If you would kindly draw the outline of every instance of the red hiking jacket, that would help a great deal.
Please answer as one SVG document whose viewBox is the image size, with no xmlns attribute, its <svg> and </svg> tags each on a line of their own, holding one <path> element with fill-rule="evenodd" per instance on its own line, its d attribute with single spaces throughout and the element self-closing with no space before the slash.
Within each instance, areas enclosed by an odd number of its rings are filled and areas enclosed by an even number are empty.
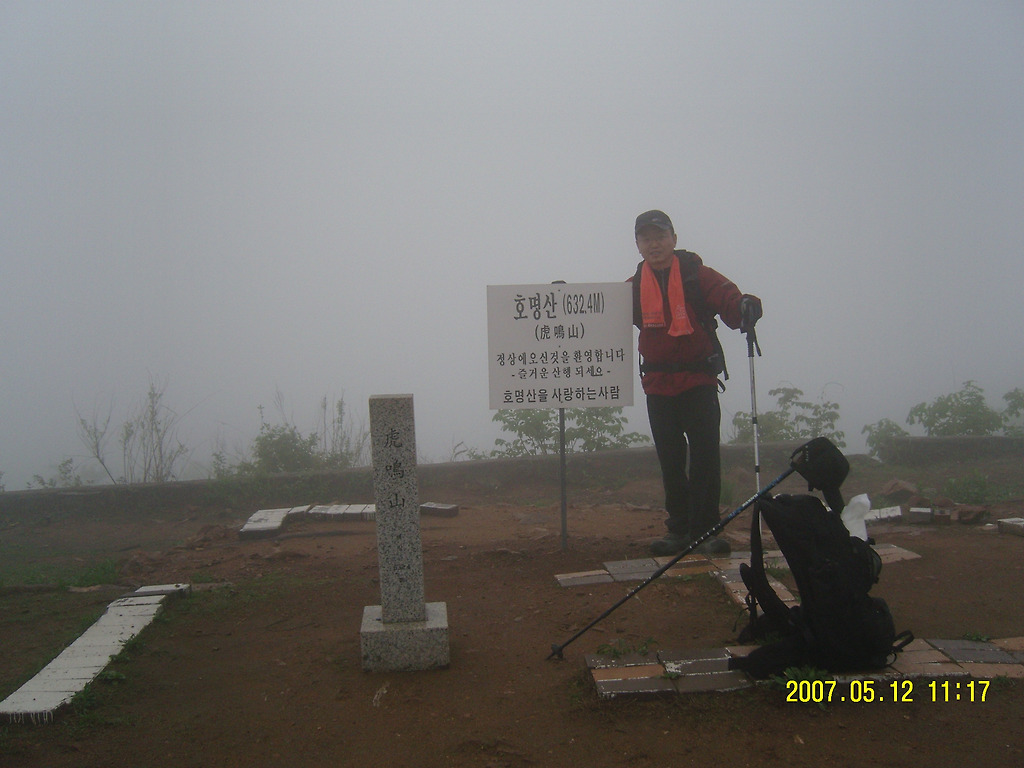
<svg viewBox="0 0 1024 768">
<path fill-rule="evenodd" d="M 647 365 L 700 364 L 715 352 L 714 345 L 710 336 L 700 323 L 697 310 L 688 299 L 685 307 L 694 329 L 692 334 L 674 337 L 668 334 L 668 328 L 644 328 L 635 320 L 636 325 L 640 329 L 638 347 L 642 362 Z M 695 259 L 699 285 L 705 300 L 707 315 L 718 315 L 728 328 L 738 329 L 741 323 L 740 304 L 743 295 L 735 284 L 716 271 L 704 265 L 699 256 L 685 251 L 676 251 L 676 257 Z M 693 370 L 676 371 L 649 371 L 642 376 L 642 385 L 646 394 L 675 395 L 698 386 L 717 386 L 717 378 L 709 373 Z M 634 307 L 634 317 L 639 318 L 638 308 Z M 685 263 L 681 262 L 684 276 L 687 272 Z M 628 280 L 633 282 L 635 275 Z"/>
</svg>

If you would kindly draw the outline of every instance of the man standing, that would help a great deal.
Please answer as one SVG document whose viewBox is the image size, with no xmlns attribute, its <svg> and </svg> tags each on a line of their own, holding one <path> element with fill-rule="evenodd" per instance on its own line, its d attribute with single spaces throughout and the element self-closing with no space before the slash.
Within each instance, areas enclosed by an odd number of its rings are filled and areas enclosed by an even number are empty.
<svg viewBox="0 0 1024 768">
<path fill-rule="evenodd" d="M 640 370 L 652 434 L 662 473 L 665 496 L 667 534 L 649 547 L 653 555 L 671 555 L 683 551 L 697 538 L 719 522 L 719 499 L 721 490 L 719 376 L 728 377 L 716 332 L 718 315 L 728 327 L 749 332 L 762 314 L 760 299 L 741 293 L 734 283 L 702 263 L 698 254 L 676 249 L 677 236 L 668 215 L 655 209 L 638 215 L 635 224 L 635 240 L 642 259 L 632 279 L 634 323 L 639 329 Z M 696 550 L 709 554 L 726 554 L 731 550 L 727 541 L 712 536 Z"/>
</svg>

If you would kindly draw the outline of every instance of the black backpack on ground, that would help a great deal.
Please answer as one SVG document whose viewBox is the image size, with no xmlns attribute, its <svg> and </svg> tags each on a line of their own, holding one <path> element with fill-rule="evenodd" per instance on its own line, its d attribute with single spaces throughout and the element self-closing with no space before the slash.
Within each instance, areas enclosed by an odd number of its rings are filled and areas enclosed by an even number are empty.
<svg viewBox="0 0 1024 768">
<path fill-rule="evenodd" d="M 868 542 L 850 535 L 840 517 L 842 503 L 836 487 L 828 495 L 839 501 L 838 510 L 828 509 L 817 497 L 809 495 L 781 495 L 760 500 L 756 506 L 751 528 L 751 565 L 742 564 L 739 572 L 749 592 L 747 600 L 751 620 L 740 636 L 740 642 L 766 642 L 746 657 L 734 659 L 733 665 L 759 679 L 782 673 L 786 668 L 808 666 L 835 672 L 852 672 L 882 669 L 890 663 L 890 658 L 914 638 L 908 631 L 897 636 L 890 611 L 884 600 L 868 595 L 881 573 L 881 559 Z M 764 518 L 792 572 L 801 601 L 799 606 L 787 606 L 769 585 L 765 571 L 759 517 Z"/>
</svg>

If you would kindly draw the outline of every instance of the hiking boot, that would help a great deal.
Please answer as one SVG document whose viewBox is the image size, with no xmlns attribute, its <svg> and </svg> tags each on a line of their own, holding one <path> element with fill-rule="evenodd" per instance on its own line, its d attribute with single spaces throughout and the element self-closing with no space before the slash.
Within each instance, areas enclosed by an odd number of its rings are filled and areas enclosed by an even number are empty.
<svg viewBox="0 0 1024 768">
<path fill-rule="evenodd" d="M 695 548 L 695 552 L 702 554 L 718 556 L 723 555 L 727 555 L 731 553 L 731 546 L 728 541 L 715 537 L 710 537 Z"/>
<path fill-rule="evenodd" d="M 692 540 L 688 537 L 679 536 L 678 534 L 670 533 L 663 538 L 650 543 L 649 550 L 652 555 L 659 556 L 669 556 L 677 554 L 683 551 L 692 544 Z"/>
</svg>

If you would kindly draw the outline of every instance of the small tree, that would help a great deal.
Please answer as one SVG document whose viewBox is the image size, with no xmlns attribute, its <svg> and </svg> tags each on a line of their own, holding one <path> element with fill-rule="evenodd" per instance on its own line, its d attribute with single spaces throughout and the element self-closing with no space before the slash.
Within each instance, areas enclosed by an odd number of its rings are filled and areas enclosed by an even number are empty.
<svg viewBox="0 0 1024 768">
<path fill-rule="evenodd" d="M 182 416 L 165 404 L 166 382 L 157 382 L 151 379 L 146 396 L 134 409 L 121 427 L 119 443 L 121 448 L 122 472 L 119 478 L 115 477 L 106 457 L 109 430 L 113 406 L 109 407 L 104 417 L 95 411 L 89 421 L 76 409 L 78 420 L 78 436 L 91 458 L 98 462 L 112 483 L 162 482 L 176 479 L 191 451 L 176 436 Z"/>
<path fill-rule="evenodd" d="M 938 397 L 929 403 L 920 403 L 911 408 L 906 420 L 908 425 L 920 424 L 929 436 L 990 435 L 1000 431 L 1004 422 L 1004 417 L 993 409 L 985 402 L 983 390 L 972 380 L 964 383 L 960 391 Z"/>
<path fill-rule="evenodd" d="M 1007 405 L 1002 414 L 1003 430 L 1005 434 L 1017 436 L 1024 435 L 1024 399 L 1024 389 L 1016 388 L 1002 396 Z"/>
<path fill-rule="evenodd" d="M 821 436 L 826 437 L 841 448 L 845 446 L 845 433 L 836 428 L 839 417 L 839 403 L 822 398 L 817 402 L 803 400 L 803 391 L 791 385 L 769 390 L 768 394 L 776 399 L 776 409 L 758 414 L 758 437 L 767 441 L 791 441 L 807 439 Z M 753 441 L 753 421 L 750 413 L 739 411 L 732 418 L 733 436 L 731 443 L 739 444 Z"/>
<path fill-rule="evenodd" d="M 121 440 L 122 456 L 126 482 L 164 482 L 176 479 L 182 464 L 186 461 L 189 451 L 178 439 L 177 432 L 181 416 L 164 404 L 165 382 L 158 385 L 151 380 L 146 397 L 122 427 Z"/>
<path fill-rule="evenodd" d="M 320 463 L 326 468 L 343 469 L 364 463 L 369 449 L 369 433 L 364 424 L 356 428 L 350 423 L 346 423 L 346 406 L 343 398 L 339 398 L 330 406 L 326 394 L 320 402 L 321 418 L 321 428 Z"/>
<path fill-rule="evenodd" d="M 45 478 L 37 474 L 33 476 L 33 480 L 28 485 L 29 489 L 34 486 L 41 489 L 46 488 L 63 488 L 80 487 L 85 483 L 75 470 L 73 458 L 67 457 L 57 465 L 57 473 L 49 478 Z"/>
<path fill-rule="evenodd" d="M 884 458 L 884 455 L 895 439 L 908 436 L 907 431 L 890 419 L 885 418 L 873 424 L 865 426 L 862 430 L 862 434 L 867 434 L 866 442 L 869 455 L 879 458 Z"/>
<path fill-rule="evenodd" d="M 566 410 L 566 452 L 583 452 L 626 447 L 647 442 L 649 438 L 637 432 L 625 432 L 627 421 L 620 407 L 570 409 Z M 501 424 L 503 430 L 514 435 L 514 439 L 510 440 L 499 438 L 495 440 L 496 449 L 490 455 L 513 457 L 548 454 L 558 452 L 559 424 L 558 411 L 551 409 L 509 409 L 497 411 L 492 420 Z"/>
<path fill-rule="evenodd" d="M 491 420 L 502 424 L 502 430 L 515 436 L 512 440 L 496 439 L 493 455 L 498 456 L 516 457 L 546 454 L 557 451 L 558 422 L 555 411 L 543 409 L 504 409 L 494 414 Z"/>
<path fill-rule="evenodd" d="M 292 421 L 285 409 L 283 395 L 279 390 L 275 393 L 274 404 L 282 423 L 271 425 L 265 420 L 263 405 L 258 407 L 261 424 L 259 434 L 253 440 L 250 451 L 252 458 L 231 467 L 223 450 L 216 451 L 213 456 L 213 473 L 215 477 L 224 478 L 237 474 L 264 474 L 286 472 L 300 472 L 313 470 L 344 469 L 355 465 L 366 457 L 370 437 L 364 427 L 356 430 L 347 422 L 344 400 L 340 398 L 331 405 L 326 396 L 320 400 L 320 429 L 304 435 Z"/>
<path fill-rule="evenodd" d="M 586 452 L 628 447 L 649 442 L 649 437 L 636 432 L 625 432 L 628 420 L 622 413 L 622 408 L 607 407 L 609 408 L 595 408 L 573 409 L 567 412 L 566 441 L 573 451 Z M 571 420 L 572 426 L 567 426 Z"/>
<path fill-rule="evenodd" d="M 290 424 L 271 426 L 264 423 L 253 443 L 253 454 L 252 469 L 257 472 L 266 473 L 305 471 L 317 468 L 318 463 L 317 448 L 318 436 L 315 432 L 303 437 L 295 426 Z"/>
</svg>

